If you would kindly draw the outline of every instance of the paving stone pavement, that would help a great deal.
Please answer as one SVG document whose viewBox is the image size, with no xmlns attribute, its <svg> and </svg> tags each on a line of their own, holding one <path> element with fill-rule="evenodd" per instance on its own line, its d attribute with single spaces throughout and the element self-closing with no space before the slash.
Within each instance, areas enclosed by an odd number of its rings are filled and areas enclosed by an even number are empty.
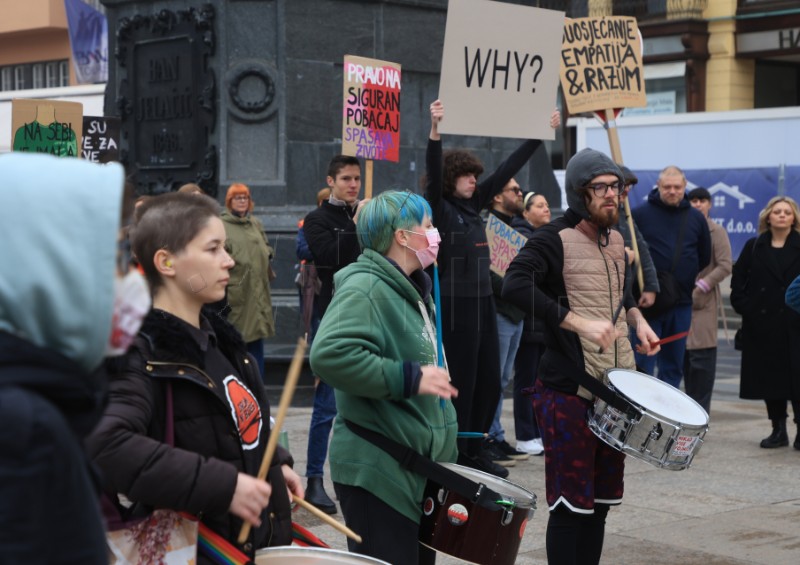
<svg viewBox="0 0 800 565">
<path fill-rule="evenodd" d="M 759 448 L 759 441 L 771 431 L 763 402 L 738 400 L 738 353 L 722 339 L 719 348 L 717 381 L 711 407 L 710 428 L 690 470 L 676 471 L 659 469 L 631 457 L 627 458 L 624 502 L 610 511 L 601 565 L 794 565 L 800 563 L 800 452 L 791 447 L 768 450 Z M 509 481 L 538 494 L 539 508 L 527 526 L 516 562 L 521 565 L 546 565 L 545 536 L 547 512 L 544 496 L 544 461 L 542 457 L 533 457 L 510 469 Z M 301 475 L 305 472 L 307 432 L 311 411 L 307 401 L 299 400 L 289 411 L 284 425 L 296 463 L 296 469 Z M 297 509 L 296 521 L 309 528 L 334 548 L 346 551 L 346 541 L 343 535 L 302 509 Z M 509 436 L 513 437 L 511 402 L 506 401 L 501 419 Z M 441 554 L 437 560 L 438 565 L 449 565 L 464 562 Z M 330 479 L 325 476 L 327 493 L 334 495 Z M 272 390 L 273 406 L 277 406 L 278 391 Z M 308 398 L 308 391 L 296 398 Z M 344 522 L 340 512 L 334 517 Z M 794 426 L 790 438 L 794 440 Z"/>
</svg>

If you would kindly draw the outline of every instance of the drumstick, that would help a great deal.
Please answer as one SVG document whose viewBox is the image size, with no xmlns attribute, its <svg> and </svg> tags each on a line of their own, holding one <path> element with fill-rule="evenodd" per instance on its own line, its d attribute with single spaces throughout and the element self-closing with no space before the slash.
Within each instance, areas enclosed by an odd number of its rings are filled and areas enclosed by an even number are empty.
<svg viewBox="0 0 800 565">
<path fill-rule="evenodd" d="M 653 347 L 672 342 L 680 339 L 689 335 L 690 331 L 685 331 L 666 337 L 654 342 L 650 342 L 650 346 Z"/>
<path fill-rule="evenodd" d="M 299 377 L 307 344 L 304 338 L 299 338 L 295 353 L 289 368 L 274 425 L 270 435 L 257 477 L 261 480 L 265 480 L 274 454 L 276 450 L 281 429 Z M 238 540 L 239 544 L 245 543 L 250 532 L 251 526 L 250 522 L 244 522 Z"/>
<path fill-rule="evenodd" d="M 292 500 L 300 506 L 313 514 L 331 526 L 355 541 L 360 544 L 362 543 L 362 537 L 347 527 L 315 507 L 303 499 L 292 495 Z"/>
</svg>

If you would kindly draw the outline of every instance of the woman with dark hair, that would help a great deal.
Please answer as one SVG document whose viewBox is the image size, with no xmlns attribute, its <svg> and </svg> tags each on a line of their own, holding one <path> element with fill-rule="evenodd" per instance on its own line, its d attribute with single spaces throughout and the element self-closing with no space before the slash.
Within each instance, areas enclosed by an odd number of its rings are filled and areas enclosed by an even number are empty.
<svg viewBox="0 0 800 565">
<path fill-rule="evenodd" d="M 247 345 L 248 351 L 255 357 L 262 379 L 264 378 L 264 339 L 271 337 L 275 334 L 271 297 L 270 283 L 274 276 L 271 266 L 273 252 L 261 223 L 257 217 L 253 215 L 254 205 L 248 186 L 240 183 L 234 183 L 228 189 L 225 201 L 226 208 L 221 215 L 227 238 L 226 249 L 236 263 L 230 272 L 230 282 L 227 289 L 227 302 L 230 309 L 226 317 L 241 334 Z"/>
<path fill-rule="evenodd" d="M 357 260 L 335 274 L 336 293 L 322 320 L 309 357 L 314 373 L 335 389 L 338 412 L 330 447 L 331 474 L 347 525 L 363 537 L 363 544 L 348 540 L 349 550 L 395 563 L 408 565 L 434 563 L 435 553 L 418 542 L 426 478 L 410 470 L 363 436 L 364 431 L 382 436 L 437 462 L 453 462 L 456 458 L 456 415 L 449 399 L 457 394 L 445 369 L 439 366 L 431 281 L 423 269 L 435 261 L 440 238 L 431 221 L 431 209 L 421 196 L 408 192 L 386 191 L 366 203 L 358 214 L 357 235 L 363 251 Z"/>
<path fill-rule="evenodd" d="M 290 454 L 279 446 L 265 482 L 256 478 L 269 436 L 270 410 L 258 372 L 239 333 L 220 316 L 204 312 L 203 306 L 223 298 L 234 262 L 225 250 L 226 235 L 216 202 L 207 196 L 173 193 L 149 200 L 136 211 L 137 220 L 130 233 L 132 249 L 139 261 L 151 288 L 154 303 L 129 354 L 123 372 L 111 380 L 109 408 L 87 444 L 96 464 L 102 470 L 107 492 L 119 493 L 144 506 L 189 512 L 233 544 L 245 520 L 253 526 L 249 539 L 237 547 L 252 557 L 256 548 L 292 543 L 289 490 L 302 498 L 303 491 Z M 166 437 L 171 423 L 173 430 L 172 443 Z M 198 563 L 207 563 L 207 556 L 198 555 Z"/>
<path fill-rule="evenodd" d="M 500 359 L 496 311 L 490 276 L 490 255 L 484 224 L 480 214 L 508 184 L 541 144 L 539 140 L 527 140 L 488 176 L 477 182 L 484 169 L 480 160 L 468 151 L 450 150 L 443 154 L 438 125 L 444 116 L 443 103 L 438 100 L 430 104 L 431 126 L 426 157 L 427 178 L 426 197 L 432 209 L 434 223 L 441 228 L 443 234 L 438 263 L 441 280 L 442 306 L 442 338 L 454 385 L 460 392 L 455 404 L 460 431 L 489 432 L 500 397 Z M 459 439 L 459 463 L 505 478 L 509 472 L 494 461 L 510 458 L 503 452 L 498 453 L 493 446 L 471 439 Z M 551 118 L 551 127 L 557 127 L 561 117 L 556 110 Z"/>
<path fill-rule="evenodd" d="M 730 300 L 735 311 L 742 315 L 742 348 L 740 397 L 747 399 L 764 399 L 773 432 L 759 444 L 763 448 L 787 447 L 789 440 L 786 425 L 788 400 L 791 401 L 798 432 L 793 446 L 800 450 L 800 357 L 797 346 L 800 341 L 800 314 L 786 307 L 784 297 L 787 288 L 800 273 L 800 213 L 794 199 L 776 195 L 759 214 L 759 236 L 747 241 L 732 271 Z"/>
</svg>

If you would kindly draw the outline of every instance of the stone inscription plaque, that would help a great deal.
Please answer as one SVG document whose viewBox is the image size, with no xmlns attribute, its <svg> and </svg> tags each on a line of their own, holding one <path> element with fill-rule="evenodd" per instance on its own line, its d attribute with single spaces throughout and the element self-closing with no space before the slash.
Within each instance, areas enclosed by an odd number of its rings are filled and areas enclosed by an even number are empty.
<svg viewBox="0 0 800 565">
<path fill-rule="evenodd" d="M 150 16 L 136 16 L 119 20 L 117 31 L 117 56 L 121 78 L 117 104 L 121 119 L 122 145 L 121 160 L 133 175 L 139 194 L 155 194 L 171 191 L 188 182 L 197 183 L 213 196 L 217 192 L 217 151 L 210 141 L 216 119 L 215 76 L 208 63 L 214 52 L 215 40 L 213 30 L 214 10 L 208 3 L 199 9 L 191 8 L 179 11 L 162 10 Z"/>
</svg>

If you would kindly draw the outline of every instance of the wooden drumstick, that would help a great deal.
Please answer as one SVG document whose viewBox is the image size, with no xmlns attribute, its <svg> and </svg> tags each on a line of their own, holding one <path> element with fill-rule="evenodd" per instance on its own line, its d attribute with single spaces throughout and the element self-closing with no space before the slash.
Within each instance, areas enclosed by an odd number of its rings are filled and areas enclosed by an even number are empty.
<svg viewBox="0 0 800 565">
<path fill-rule="evenodd" d="M 305 339 L 301 337 L 298 342 L 294 356 L 289 368 L 274 425 L 270 435 L 257 477 L 261 480 L 265 480 L 273 457 L 276 450 L 281 429 L 298 381 L 307 344 Z M 237 541 L 240 545 L 246 542 L 250 532 L 251 526 L 250 522 L 244 522 Z"/>
<path fill-rule="evenodd" d="M 303 499 L 292 495 L 292 500 L 302 507 L 345 535 L 358 543 L 362 543 L 362 537 L 347 527 L 315 507 Z"/>
</svg>

